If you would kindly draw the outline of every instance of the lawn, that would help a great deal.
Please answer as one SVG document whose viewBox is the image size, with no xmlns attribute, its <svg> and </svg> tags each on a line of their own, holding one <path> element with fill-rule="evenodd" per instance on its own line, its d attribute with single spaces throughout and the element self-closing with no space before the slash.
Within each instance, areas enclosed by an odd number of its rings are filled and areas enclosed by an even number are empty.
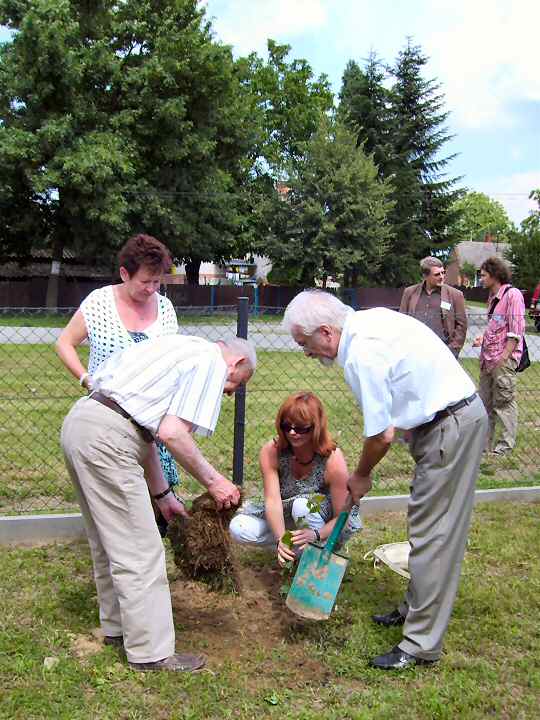
<svg viewBox="0 0 540 720">
<path fill-rule="evenodd" d="M 72 544 L 33 548 L 1 549 L 0 606 L 2 621 L 0 636 L 0 719 L 16 720 L 257 720 L 261 718 L 285 720 L 478 720 L 485 718 L 536 720 L 540 690 L 540 568 L 537 557 L 540 540 L 540 504 L 501 504 L 476 507 L 461 583 L 441 662 L 435 666 L 415 668 L 401 673 L 375 671 L 368 666 L 369 658 L 391 648 L 400 639 L 400 628 L 387 629 L 371 624 L 371 613 L 392 608 L 405 589 L 405 580 L 385 569 L 375 570 L 363 557 L 365 552 L 379 544 L 405 538 L 405 517 L 396 513 L 367 518 L 365 529 L 349 548 L 351 563 L 334 612 L 329 621 L 319 624 L 295 619 L 284 608 L 278 591 L 281 580 L 270 556 L 256 551 L 242 551 L 242 574 L 247 583 L 241 595 L 221 596 L 181 579 L 168 559 L 179 650 L 201 650 L 209 656 L 207 670 L 193 676 L 159 673 L 146 675 L 131 673 L 119 651 L 102 646 L 96 634 L 97 606 L 87 544 Z"/>
<path fill-rule="evenodd" d="M 74 495 L 64 467 L 59 446 L 59 433 L 63 419 L 73 403 L 83 392 L 63 368 L 50 344 L 16 345 L 0 345 L 0 404 L 3 410 L 0 422 L 0 436 L 3 452 L 0 456 L 0 513 L 77 511 Z M 283 347 L 283 336 L 273 333 L 276 350 L 260 351 L 258 369 L 248 388 L 245 445 L 245 482 L 247 495 L 258 495 L 260 491 L 258 452 L 261 445 L 275 434 L 273 422 L 277 408 L 290 392 L 309 388 L 318 393 L 327 408 L 332 432 L 352 465 L 360 448 L 362 428 L 361 416 L 337 366 L 326 370 L 317 362 L 305 359 L 301 353 L 280 351 L 279 346 Z M 539 485 L 538 411 L 540 390 L 540 363 L 536 363 L 518 379 L 518 401 L 520 412 L 518 447 L 512 456 L 502 459 L 491 457 L 482 462 L 478 488 Z M 407 493 L 413 462 L 405 446 L 396 444 L 377 469 L 373 494 Z M 215 437 L 199 442 L 210 461 L 229 477 L 232 473 L 234 400 L 225 398 Z M 184 492 L 187 496 L 199 491 L 199 484 L 188 478 L 184 483 Z M 478 361 L 465 359 L 464 366 L 476 379 L 478 372 Z M 81 349 L 85 362 L 87 349 Z M 264 326 L 258 326 L 258 332 L 264 332 Z"/>
<path fill-rule="evenodd" d="M 67 308 L 62 312 L 52 314 L 39 308 L 34 312 L 15 313 L 11 312 L 0 312 L 0 326 L 14 327 L 59 328 L 65 327 L 76 308 Z M 231 306 L 227 308 L 221 307 L 212 308 L 208 307 L 176 308 L 179 326 L 204 325 L 210 324 L 219 325 L 229 322 L 236 324 L 236 306 Z M 258 322 L 274 325 L 279 324 L 282 319 L 282 313 L 277 310 L 270 312 L 265 308 L 260 312 L 251 307 L 250 315 L 256 318 Z"/>
</svg>

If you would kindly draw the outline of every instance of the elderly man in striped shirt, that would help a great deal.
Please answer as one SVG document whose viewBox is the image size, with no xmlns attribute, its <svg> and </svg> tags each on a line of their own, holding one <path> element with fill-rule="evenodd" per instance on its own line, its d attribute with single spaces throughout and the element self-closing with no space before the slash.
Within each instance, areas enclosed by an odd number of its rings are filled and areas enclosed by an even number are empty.
<svg viewBox="0 0 540 720">
<path fill-rule="evenodd" d="M 257 355 L 251 343 L 238 338 L 212 343 L 200 338 L 177 335 L 146 340 L 110 357 L 94 376 L 92 394 L 77 401 L 64 421 L 61 440 L 67 467 L 78 496 L 92 554 L 102 627 L 106 643 L 124 647 L 129 664 L 135 670 L 196 671 L 205 665 L 204 656 L 175 653 L 175 636 L 163 545 L 154 518 L 150 495 L 154 498 L 166 520 L 186 512 L 161 474 L 154 438 L 159 438 L 182 466 L 207 488 L 219 508 L 239 504 L 239 490 L 206 460 L 192 438 L 192 433 L 211 436 L 217 423 L 223 394 L 230 395 L 253 375 Z"/>
</svg>

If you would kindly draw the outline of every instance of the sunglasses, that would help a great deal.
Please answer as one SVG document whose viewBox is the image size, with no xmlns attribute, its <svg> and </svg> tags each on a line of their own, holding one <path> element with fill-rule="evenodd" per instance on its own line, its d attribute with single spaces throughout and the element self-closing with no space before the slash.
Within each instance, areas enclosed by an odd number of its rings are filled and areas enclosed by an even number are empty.
<svg viewBox="0 0 540 720">
<path fill-rule="evenodd" d="M 285 433 L 288 433 L 294 430 L 295 434 L 302 435 L 309 433 L 313 429 L 313 425 L 305 426 L 296 426 L 292 424 L 283 421 L 280 425 L 281 430 Z"/>
</svg>

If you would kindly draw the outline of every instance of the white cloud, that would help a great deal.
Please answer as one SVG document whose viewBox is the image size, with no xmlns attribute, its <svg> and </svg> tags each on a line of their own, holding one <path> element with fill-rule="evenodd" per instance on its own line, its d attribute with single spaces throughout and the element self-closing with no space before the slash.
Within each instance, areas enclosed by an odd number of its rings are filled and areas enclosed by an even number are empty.
<svg viewBox="0 0 540 720">
<path fill-rule="evenodd" d="M 498 127 L 513 126 L 516 121 L 515 104 L 527 101 L 540 102 L 540 76 L 538 72 L 538 29 L 540 25 L 540 3 L 536 0 L 522 0 L 516 3 L 509 0 L 456 0 L 451 4 L 442 0 L 432 6 L 439 16 L 438 23 L 433 16 L 431 26 L 436 28 L 426 39 L 426 46 L 432 59 L 432 66 L 442 81 L 447 101 L 453 112 L 453 124 L 464 128 Z"/>
<path fill-rule="evenodd" d="M 540 102 L 540 74 L 538 70 L 538 29 L 540 25 L 540 0 L 420 0 L 396 2 L 392 0 L 252 0 L 206 0 L 210 15 L 215 14 L 214 26 L 219 38 L 234 46 L 238 55 L 253 51 L 264 52 L 268 36 L 284 43 L 299 39 L 313 49 L 308 59 L 320 72 L 340 64 L 342 70 L 349 58 L 363 59 L 372 48 L 388 62 L 393 62 L 409 35 L 431 58 L 425 74 L 441 81 L 448 107 L 452 109 L 452 126 L 457 129 L 507 127 L 515 124 L 518 116 L 515 106 L 526 101 Z"/>
<path fill-rule="evenodd" d="M 227 0 L 226 11 L 218 12 L 214 2 L 206 3 L 209 17 L 215 12 L 213 26 L 222 42 L 233 45 L 236 54 L 245 55 L 253 51 L 263 54 L 266 48 L 266 42 L 269 37 L 281 43 L 286 38 L 297 37 L 324 26 L 328 18 L 328 0 Z"/>
<path fill-rule="evenodd" d="M 515 173 L 505 176 L 497 177 L 476 185 L 475 189 L 485 193 L 502 204 L 505 208 L 510 218 L 518 225 L 532 211 L 538 209 L 537 203 L 528 199 L 529 193 L 534 189 L 540 188 L 540 170 L 528 172 Z"/>
</svg>

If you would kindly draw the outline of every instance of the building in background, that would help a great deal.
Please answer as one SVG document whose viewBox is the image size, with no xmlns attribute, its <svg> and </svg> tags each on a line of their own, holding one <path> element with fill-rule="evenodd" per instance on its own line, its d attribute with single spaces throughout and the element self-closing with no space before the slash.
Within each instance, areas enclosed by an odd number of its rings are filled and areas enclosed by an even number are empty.
<svg viewBox="0 0 540 720">
<path fill-rule="evenodd" d="M 206 262 L 201 264 L 199 274 L 199 285 L 235 285 L 240 286 L 250 284 L 265 283 L 272 266 L 271 262 L 267 258 L 255 255 L 254 257 L 233 259 L 221 264 Z M 185 267 L 182 263 L 175 267 L 175 272 L 167 278 L 167 284 L 186 284 Z"/>
<path fill-rule="evenodd" d="M 493 236 L 487 235 L 485 241 L 461 241 L 453 249 L 446 267 L 446 282 L 450 285 L 476 287 L 480 285 L 479 278 L 479 269 L 483 262 L 490 257 L 495 256 L 505 259 L 506 253 L 510 248 L 509 243 L 497 242 Z"/>
</svg>

